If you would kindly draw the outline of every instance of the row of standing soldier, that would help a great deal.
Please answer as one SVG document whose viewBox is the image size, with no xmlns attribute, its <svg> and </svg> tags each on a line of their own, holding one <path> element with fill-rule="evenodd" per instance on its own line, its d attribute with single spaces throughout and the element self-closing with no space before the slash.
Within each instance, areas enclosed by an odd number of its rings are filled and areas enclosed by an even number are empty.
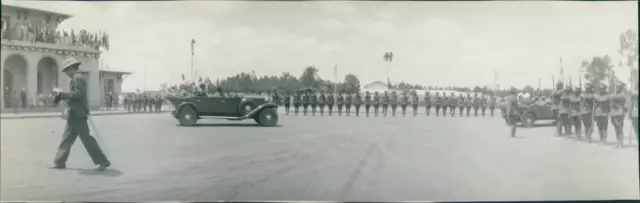
<svg viewBox="0 0 640 203">
<path fill-rule="evenodd" d="M 574 89 L 570 87 L 563 88 L 563 82 L 558 82 L 552 97 L 554 107 L 553 111 L 556 116 L 556 135 L 581 141 L 583 137 L 586 142 L 591 143 L 591 138 L 594 131 L 594 127 L 598 127 L 599 140 L 601 144 L 605 144 L 607 139 L 609 119 L 614 128 L 616 139 L 616 147 L 623 147 L 623 128 L 625 113 L 630 118 L 632 123 L 634 131 L 638 137 L 638 93 L 637 84 L 635 90 L 626 94 L 624 82 L 616 85 L 615 92 L 608 92 L 606 84 L 595 87 L 591 84 L 587 84 L 584 93 L 579 87 Z M 575 128 L 575 134 L 571 132 Z M 595 91 L 596 87 L 598 91 Z"/>
<path fill-rule="evenodd" d="M 321 93 L 287 93 L 280 102 L 278 95 L 274 95 L 275 102 L 279 104 L 283 102 L 285 107 L 285 111 L 288 116 L 292 104 L 296 116 L 302 106 L 303 115 L 307 115 L 309 107 L 311 107 L 311 114 L 315 116 L 317 107 L 320 111 L 320 115 L 324 115 L 324 109 L 326 106 L 330 117 L 333 112 L 333 106 L 337 107 L 338 115 L 341 116 L 343 108 L 347 117 L 351 112 L 351 107 L 355 107 L 355 115 L 359 116 L 361 107 L 365 108 L 366 116 L 369 116 L 372 107 L 374 116 L 378 116 L 380 108 L 382 116 L 387 116 L 389 107 L 391 108 L 391 115 L 395 117 L 397 108 L 400 107 L 402 111 L 402 116 L 406 116 L 406 111 L 407 107 L 412 107 L 414 117 L 418 114 L 420 99 L 416 92 L 403 92 L 399 95 L 394 91 L 381 94 L 377 92 L 371 93 L 367 91 L 364 96 L 360 93 L 351 94 L 347 93 L 336 94 L 320 92 Z M 490 97 L 480 96 L 476 92 L 473 97 L 471 93 L 467 93 L 466 97 L 461 94 L 456 97 L 452 92 L 449 96 L 436 92 L 433 97 L 429 92 L 425 92 L 423 100 L 425 107 L 425 114 L 429 117 L 432 106 L 436 111 L 436 116 L 439 116 L 442 109 L 442 116 L 447 116 L 447 109 L 449 109 L 449 115 L 454 117 L 456 108 L 459 109 L 459 116 L 464 116 L 464 109 L 469 117 L 472 107 L 474 111 L 474 116 L 478 116 L 479 110 L 481 110 L 481 115 L 485 116 L 487 108 L 493 117 L 496 104 L 496 99 L 492 96 Z"/>
<path fill-rule="evenodd" d="M 128 94 L 124 99 L 124 103 L 125 107 L 128 112 L 161 112 L 161 108 L 164 102 L 164 98 L 160 95 L 144 94 Z"/>
</svg>

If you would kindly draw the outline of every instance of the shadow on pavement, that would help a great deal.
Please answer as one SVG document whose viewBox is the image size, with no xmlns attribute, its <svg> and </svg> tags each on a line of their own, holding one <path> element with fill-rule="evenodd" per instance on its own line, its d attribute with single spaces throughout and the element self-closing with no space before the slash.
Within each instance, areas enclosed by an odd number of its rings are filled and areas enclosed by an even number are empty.
<svg viewBox="0 0 640 203">
<path fill-rule="evenodd" d="M 278 125 L 270 127 L 266 127 L 258 124 L 240 124 L 222 123 L 215 123 L 211 124 L 197 124 L 190 127 L 255 127 L 266 128 L 279 127 L 283 127 L 282 125 Z"/>
<path fill-rule="evenodd" d="M 92 176 L 100 176 L 115 177 L 123 175 L 123 173 L 117 169 L 111 168 L 107 168 L 107 169 L 103 171 L 99 171 L 94 169 L 87 169 L 71 168 L 67 168 L 67 170 L 72 170 L 79 171 L 77 172 L 81 175 Z"/>
</svg>

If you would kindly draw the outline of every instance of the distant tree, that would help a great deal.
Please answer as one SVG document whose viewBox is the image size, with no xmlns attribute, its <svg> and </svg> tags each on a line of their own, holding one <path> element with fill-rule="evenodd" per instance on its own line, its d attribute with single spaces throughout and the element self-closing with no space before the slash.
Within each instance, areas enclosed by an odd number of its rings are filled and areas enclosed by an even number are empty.
<svg viewBox="0 0 640 203">
<path fill-rule="evenodd" d="M 311 87 L 316 88 L 315 84 L 316 85 L 317 85 L 316 81 L 318 78 L 317 73 L 318 75 L 318 69 L 313 66 L 309 66 L 305 68 L 300 78 L 300 81 L 304 87 Z"/>
<path fill-rule="evenodd" d="M 612 65 L 610 57 L 607 55 L 604 56 L 600 57 L 593 57 L 593 59 L 587 64 L 583 62 L 584 67 L 586 65 L 584 78 L 588 81 L 599 83 L 603 80 L 608 78 L 608 77 L 611 73 L 613 65 Z"/>
<path fill-rule="evenodd" d="M 360 82 L 357 76 L 353 74 L 350 73 L 346 75 L 344 79 L 345 90 L 350 93 L 353 93 L 360 92 Z"/>
</svg>

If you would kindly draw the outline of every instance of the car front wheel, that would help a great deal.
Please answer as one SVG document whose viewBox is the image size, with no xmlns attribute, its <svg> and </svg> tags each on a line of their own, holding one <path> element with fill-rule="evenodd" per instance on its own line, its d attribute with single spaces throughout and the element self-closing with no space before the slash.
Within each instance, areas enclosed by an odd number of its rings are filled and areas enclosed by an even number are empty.
<svg viewBox="0 0 640 203">
<path fill-rule="evenodd" d="M 534 115 L 531 113 L 526 113 L 521 119 L 525 127 L 530 128 L 534 127 L 535 123 L 536 120 Z"/>
<path fill-rule="evenodd" d="M 278 116 L 276 112 L 273 108 L 269 108 L 263 110 L 259 113 L 257 121 L 258 121 L 258 123 L 264 126 L 274 126 L 276 125 L 278 120 Z"/>
<path fill-rule="evenodd" d="M 180 125 L 185 126 L 192 126 L 196 124 L 197 120 L 197 115 L 195 109 L 191 108 L 193 107 L 186 106 L 188 107 L 184 107 L 180 112 L 178 118 Z"/>
</svg>

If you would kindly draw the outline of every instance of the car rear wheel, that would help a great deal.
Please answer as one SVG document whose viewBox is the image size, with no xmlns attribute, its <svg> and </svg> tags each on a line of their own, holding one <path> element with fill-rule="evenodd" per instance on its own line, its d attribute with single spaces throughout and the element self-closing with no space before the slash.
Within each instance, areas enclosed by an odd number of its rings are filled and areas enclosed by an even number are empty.
<svg viewBox="0 0 640 203">
<path fill-rule="evenodd" d="M 526 113 L 521 119 L 525 127 L 530 128 L 534 127 L 536 119 L 534 115 L 531 113 Z"/>
<path fill-rule="evenodd" d="M 178 118 L 180 125 L 185 126 L 192 126 L 196 124 L 198 118 L 196 112 L 194 108 L 187 106 L 180 111 Z"/>
<path fill-rule="evenodd" d="M 269 108 L 261 111 L 258 116 L 258 123 L 264 126 L 274 126 L 276 125 L 278 120 L 278 116 L 274 108 Z"/>
</svg>

